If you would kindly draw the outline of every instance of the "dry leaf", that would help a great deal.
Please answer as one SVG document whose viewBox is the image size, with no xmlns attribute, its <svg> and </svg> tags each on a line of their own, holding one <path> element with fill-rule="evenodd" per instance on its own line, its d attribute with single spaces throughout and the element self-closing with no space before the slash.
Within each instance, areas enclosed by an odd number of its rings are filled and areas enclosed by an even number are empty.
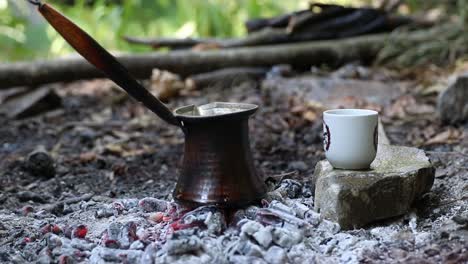
<svg viewBox="0 0 468 264">
<path fill-rule="evenodd" d="M 459 142 L 461 138 L 463 135 L 462 131 L 458 130 L 454 128 L 450 127 L 449 129 L 443 132 L 436 135 L 430 139 L 426 142 L 425 141 L 425 145 L 442 144 L 450 144 L 454 143 Z"/>
<path fill-rule="evenodd" d="M 407 115 L 407 108 L 411 106 L 416 105 L 416 101 L 414 97 L 410 95 L 405 95 L 400 97 L 388 108 L 387 113 L 389 117 L 402 119 L 406 117 Z"/>
<path fill-rule="evenodd" d="M 174 97 L 178 96 L 181 91 L 185 89 L 185 84 L 178 75 L 175 74 L 168 71 L 161 70 L 157 69 L 153 69 L 151 79 L 151 90 L 155 92 L 157 97 L 163 101 L 167 101 Z"/>
<path fill-rule="evenodd" d="M 81 153 L 80 156 L 80 162 L 83 163 L 88 163 L 93 161 L 96 160 L 97 156 L 95 152 L 90 151 L 90 152 Z"/>
<path fill-rule="evenodd" d="M 308 121 L 313 122 L 316 120 L 317 120 L 318 116 L 315 112 L 309 110 L 309 111 L 304 112 L 302 115 L 303 118 Z"/>
<path fill-rule="evenodd" d="M 121 145 L 115 144 L 107 144 L 104 148 L 103 154 L 110 154 L 118 156 L 122 156 L 122 154 L 124 151 L 123 147 Z"/>
</svg>

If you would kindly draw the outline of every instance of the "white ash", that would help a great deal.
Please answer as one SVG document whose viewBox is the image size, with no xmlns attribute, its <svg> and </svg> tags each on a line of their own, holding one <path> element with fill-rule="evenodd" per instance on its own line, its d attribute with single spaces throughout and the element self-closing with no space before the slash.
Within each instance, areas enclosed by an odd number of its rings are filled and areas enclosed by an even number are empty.
<svg viewBox="0 0 468 264">
<path fill-rule="evenodd" d="M 32 213 L 27 215 L 5 214 L 0 211 L 0 235 L 2 240 L 11 236 L 17 248 L 22 248 L 21 254 L 13 249 L 0 246 L 0 260 L 5 262 L 70 263 L 171 263 L 356 263 L 379 259 L 383 263 L 391 259 L 406 260 L 410 251 L 421 252 L 421 256 L 441 260 L 444 249 L 430 242 L 447 235 L 447 241 L 463 241 L 466 224 L 462 216 L 453 220 L 442 213 L 429 222 L 423 222 L 415 213 L 366 229 L 342 231 L 338 224 L 321 218 L 320 214 L 312 210 L 313 198 L 298 181 L 284 180 L 267 196 L 275 199 L 265 199 L 260 207 L 254 205 L 233 212 L 228 222 L 224 210 L 212 205 L 189 210 L 167 201 L 150 197 L 142 199 L 122 199 L 106 202 L 96 199 L 74 205 L 68 217 L 57 217 L 49 213 Z M 462 244 L 457 248 L 451 244 L 452 251 L 463 257 Z M 467 207 L 462 204 L 450 208 L 451 212 L 463 211 Z M 86 226 L 88 232 L 84 236 L 76 231 L 79 226 Z M 61 227 L 57 230 L 43 228 L 47 225 Z M 9 230 L 10 226 L 22 227 L 21 232 L 14 228 Z M 431 223 L 437 227 L 426 227 Z"/>
</svg>

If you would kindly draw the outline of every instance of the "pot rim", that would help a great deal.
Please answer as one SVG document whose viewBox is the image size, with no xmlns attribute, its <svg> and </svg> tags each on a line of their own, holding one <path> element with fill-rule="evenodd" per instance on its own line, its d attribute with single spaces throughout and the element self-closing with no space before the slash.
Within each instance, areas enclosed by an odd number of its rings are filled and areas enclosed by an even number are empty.
<svg viewBox="0 0 468 264">
<path fill-rule="evenodd" d="M 206 104 L 197 107 L 194 105 L 189 105 L 176 108 L 173 112 L 176 117 L 177 118 L 183 121 L 203 121 L 223 119 L 227 119 L 239 117 L 247 117 L 255 113 L 258 109 L 258 105 L 246 103 L 219 102 L 218 102 L 214 102 Z M 213 111 L 217 108 L 219 109 L 223 108 L 228 110 L 218 112 L 207 115 L 201 115 L 196 113 L 195 111 L 204 111 L 208 112 Z"/>
</svg>

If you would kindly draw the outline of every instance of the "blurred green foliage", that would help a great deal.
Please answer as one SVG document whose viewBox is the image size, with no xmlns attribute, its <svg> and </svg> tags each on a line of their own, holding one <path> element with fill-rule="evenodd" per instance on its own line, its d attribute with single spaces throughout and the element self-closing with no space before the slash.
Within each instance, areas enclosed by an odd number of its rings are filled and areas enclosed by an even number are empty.
<svg viewBox="0 0 468 264">
<path fill-rule="evenodd" d="M 166 36 L 180 37 L 197 36 L 211 36 L 222 37 L 239 36 L 245 34 L 244 22 L 249 18 L 278 15 L 282 13 L 307 7 L 308 1 L 304 0 L 294 1 L 259 0 L 143 0 L 121 1 L 121 4 L 113 4 L 103 0 L 88 1 L 84 0 L 76 0 L 73 5 L 66 5 L 63 0 L 46 1 L 65 14 L 94 37 L 105 47 L 112 50 L 129 51 L 144 51 L 148 48 L 128 44 L 120 38 L 125 35 L 149 37 Z M 0 0 L 0 60 L 5 61 L 57 57 L 73 51 L 65 42 L 38 14 L 25 0 Z"/>
<path fill-rule="evenodd" d="M 46 1 L 65 14 L 94 37 L 106 48 L 117 51 L 134 52 L 149 51 L 147 47 L 128 44 L 120 38 L 124 35 L 146 37 L 197 37 L 236 37 L 246 34 L 244 22 L 249 19 L 260 17 L 270 17 L 308 7 L 309 0 L 119 0 L 50 0 Z M 0 0 L 0 61 L 10 61 L 49 58 L 70 54 L 72 50 L 59 35 L 55 32 L 26 0 Z M 459 15 L 468 25 L 468 0 L 405 0 L 405 4 L 410 12 L 439 8 L 441 12 Z M 313 2 L 332 3 L 347 5 L 360 5 L 381 2 L 377 0 L 317 0 Z"/>
</svg>

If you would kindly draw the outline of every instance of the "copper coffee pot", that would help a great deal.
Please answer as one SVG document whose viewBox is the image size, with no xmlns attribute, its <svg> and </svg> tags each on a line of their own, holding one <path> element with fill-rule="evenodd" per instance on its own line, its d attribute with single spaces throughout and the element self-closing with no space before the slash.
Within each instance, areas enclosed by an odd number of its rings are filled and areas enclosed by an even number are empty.
<svg viewBox="0 0 468 264">
<path fill-rule="evenodd" d="M 259 200 L 264 194 L 266 190 L 263 182 L 257 174 L 254 167 L 250 147 L 248 129 L 248 119 L 257 110 L 258 106 L 252 104 L 232 103 L 211 103 L 197 107 L 193 105 L 181 107 L 175 110 L 175 114 L 134 79 L 126 68 L 84 31 L 49 5 L 36 0 L 27 0 L 38 6 L 38 10 L 43 16 L 72 47 L 93 65 L 99 69 L 129 94 L 169 124 L 178 126 L 183 130 L 185 137 L 185 148 L 182 169 L 174 193 L 174 198 L 180 202 L 190 204 L 216 204 L 223 207 L 240 207 Z"/>
</svg>

